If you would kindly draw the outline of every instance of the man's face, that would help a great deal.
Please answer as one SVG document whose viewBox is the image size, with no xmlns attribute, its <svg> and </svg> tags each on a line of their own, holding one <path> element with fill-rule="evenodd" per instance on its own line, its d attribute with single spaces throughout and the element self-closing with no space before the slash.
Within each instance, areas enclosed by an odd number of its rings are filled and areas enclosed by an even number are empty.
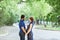
<svg viewBox="0 0 60 40">
<path fill-rule="evenodd" d="M 25 18 L 22 19 L 25 20 Z"/>
</svg>

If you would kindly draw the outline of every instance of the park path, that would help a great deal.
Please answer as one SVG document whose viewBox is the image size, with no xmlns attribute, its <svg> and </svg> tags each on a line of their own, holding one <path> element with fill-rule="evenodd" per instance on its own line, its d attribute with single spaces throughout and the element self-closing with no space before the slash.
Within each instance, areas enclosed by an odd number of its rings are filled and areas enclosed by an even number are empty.
<svg viewBox="0 0 60 40">
<path fill-rule="evenodd" d="M 60 40 L 60 31 L 52 31 L 44 30 L 36 29 L 34 28 L 38 26 L 35 25 L 33 29 L 34 36 L 34 40 Z M 8 35 L 2 36 L 0 36 L 0 40 L 19 40 L 19 34 L 18 36 L 19 32 L 19 28 L 18 27 L 8 26 L 10 27 L 5 26 L 7 27 L 2 27 L 2 29 L 8 31 Z"/>
</svg>

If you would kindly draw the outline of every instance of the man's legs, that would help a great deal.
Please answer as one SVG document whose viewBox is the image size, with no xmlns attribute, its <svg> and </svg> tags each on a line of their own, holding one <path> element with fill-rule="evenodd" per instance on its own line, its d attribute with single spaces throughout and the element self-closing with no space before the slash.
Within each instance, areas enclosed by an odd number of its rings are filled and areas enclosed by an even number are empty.
<svg viewBox="0 0 60 40">
<path fill-rule="evenodd" d="M 25 40 L 25 34 L 23 33 L 19 33 L 20 39 L 21 40 Z"/>
</svg>

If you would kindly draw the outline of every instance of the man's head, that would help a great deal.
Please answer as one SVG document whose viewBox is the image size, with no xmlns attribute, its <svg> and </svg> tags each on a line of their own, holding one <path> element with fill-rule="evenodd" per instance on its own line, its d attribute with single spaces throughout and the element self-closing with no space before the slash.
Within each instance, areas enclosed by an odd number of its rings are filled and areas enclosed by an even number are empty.
<svg viewBox="0 0 60 40">
<path fill-rule="evenodd" d="M 21 19 L 24 20 L 25 16 L 26 15 L 21 15 Z"/>
</svg>

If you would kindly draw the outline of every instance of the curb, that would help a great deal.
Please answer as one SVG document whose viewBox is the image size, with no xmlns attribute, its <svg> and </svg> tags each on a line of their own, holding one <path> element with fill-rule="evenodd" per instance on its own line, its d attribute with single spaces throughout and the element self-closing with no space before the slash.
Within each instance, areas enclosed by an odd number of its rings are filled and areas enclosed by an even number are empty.
<svg viewBox="0 0 60 40">
<path fill-rule="evenodd" d="M 56 31 L 60 32 L 60 30 L 52 30 L 48 29 L 38 28 L 34 28 L 37 29 L 43 30 L 52 31 Z"/>
<path fill-rule="evenodd" d="M 8 31 L 7 33 L 1 34 L 0 33 L 0 37 L 3 36 L 4 36 L 8 35 Z"/>
</svg>

